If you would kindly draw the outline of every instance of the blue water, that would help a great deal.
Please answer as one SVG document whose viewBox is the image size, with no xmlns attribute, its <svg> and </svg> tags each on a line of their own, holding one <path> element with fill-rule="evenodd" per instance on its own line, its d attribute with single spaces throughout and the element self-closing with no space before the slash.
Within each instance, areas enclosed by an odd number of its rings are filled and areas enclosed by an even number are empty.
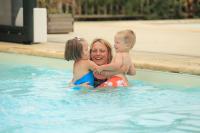
<svg viewBox="0 0 200 133">
<path fill-rule="evenodd" d="M 128 79 L 133 86 L 126 88 L 95 90 L 89 90 L 84 88 L 80 91 L 73 91 L 67 87 L 67 83 L 71 80 L 72 76 L 71 70 L 59 69 L 26 65 L 13 65 L 0 63 L 0 133 L 200 133 L 200 88 L 196 87 L 187 88 L 174 86 L 169 85 L 165 86 L 157 84 L 151 84 L 144 81 Z"/>
</svg>

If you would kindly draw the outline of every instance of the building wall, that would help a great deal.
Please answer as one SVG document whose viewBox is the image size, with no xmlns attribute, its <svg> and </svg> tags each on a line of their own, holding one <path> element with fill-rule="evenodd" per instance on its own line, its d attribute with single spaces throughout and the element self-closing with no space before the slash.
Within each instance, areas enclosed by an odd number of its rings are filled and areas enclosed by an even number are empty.
<svg viewBox="0 0 200 133">
<path fill-rule="evenodd" d="M 1 0 L 0 3 L 0 25 L 11 25 L 12 23 L 12 17 L 11 2 L 13 0 Z"/>
</svg>

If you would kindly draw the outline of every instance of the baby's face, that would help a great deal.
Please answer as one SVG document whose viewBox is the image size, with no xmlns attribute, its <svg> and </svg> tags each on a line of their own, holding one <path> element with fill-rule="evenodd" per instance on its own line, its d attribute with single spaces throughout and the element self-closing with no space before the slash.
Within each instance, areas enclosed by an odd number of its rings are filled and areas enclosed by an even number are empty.
<svg viewBox="0 0 200 133">
<path fill-rule="evenodd" d="M 84 42 L 82 42 L 83 49 L 83 53 L 82 58 L 85 59 L 89 59 L 89 49 L 88 44 L 85 40 Z"/>
<path fill-rule="evenodd" d="M 114 47 L 117 53 L 118 52 L 126 52 L 127 48 L 126 44 L 124 44 L 124 40 L 120 37 L 119 36 L 115 36 L 114 41 Z"/>
</svg>

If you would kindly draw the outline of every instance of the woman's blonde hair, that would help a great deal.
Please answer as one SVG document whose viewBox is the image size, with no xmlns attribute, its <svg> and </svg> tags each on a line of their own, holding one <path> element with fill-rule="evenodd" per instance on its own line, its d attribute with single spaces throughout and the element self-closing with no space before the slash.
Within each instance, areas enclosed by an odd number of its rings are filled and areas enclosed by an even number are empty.
<svg viewBox="0 0 200 133">
<path fill-rule="evenodd" d="M 97 38 L 93 40 L 90 46 L 90 54 L 91 56 L 91 51 L 93 47 L 93 45 L 97 42 L 102 43 L 100 44 L 104 44 L 107 49 L 108 53 L 108 62 L 106 63 L 110 63 L 111 62 L 113 57 L 112 54 L 112 48 L 109 42 L 105 40 L 100 38 Z M 91 57 L 90 58 L 91 60 Z"/>
</svg>

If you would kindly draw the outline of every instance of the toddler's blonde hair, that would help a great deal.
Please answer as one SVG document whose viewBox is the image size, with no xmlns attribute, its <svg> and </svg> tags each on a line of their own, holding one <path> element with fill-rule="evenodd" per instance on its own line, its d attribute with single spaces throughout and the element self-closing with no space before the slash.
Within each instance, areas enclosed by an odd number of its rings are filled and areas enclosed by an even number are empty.
<svg viewBox="0 0 200 133">
<path fill-rule="evenodd" d="M 134 46 L 136 41 L 136 37 L 135 33 L 131 30 L 127 29 L 129 30 L 124 30 L 117 32 L 116 37 L 117 37 L 121 38 L 124 42 L 129 48 L 133 48 L 133 46 Z"/>
</svg>

